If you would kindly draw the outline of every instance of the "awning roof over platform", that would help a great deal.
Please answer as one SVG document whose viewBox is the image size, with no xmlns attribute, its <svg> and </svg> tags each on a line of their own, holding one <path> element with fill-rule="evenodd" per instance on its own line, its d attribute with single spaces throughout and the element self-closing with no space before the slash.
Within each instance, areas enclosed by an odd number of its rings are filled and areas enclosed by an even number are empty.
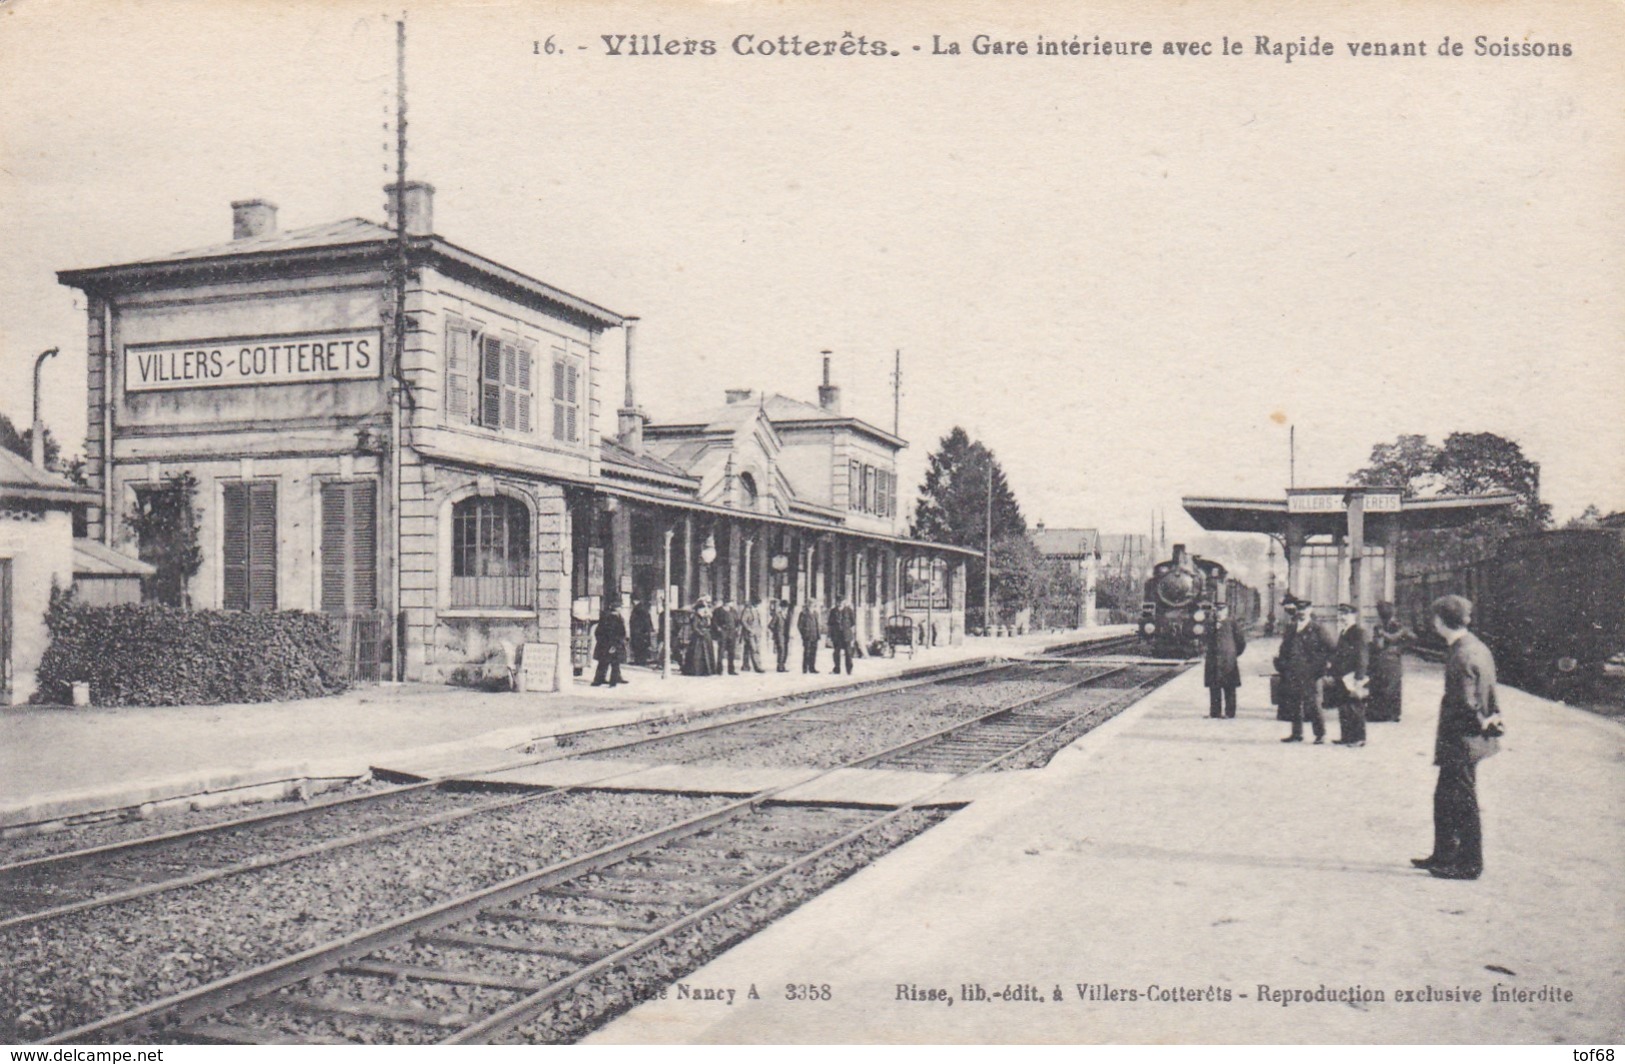
<svg viewBox="0 0 1625 1064">
<path fill-rule="evenodd" d="M 1289 520 L 1295 518 L 1306 535 L 1340 533 L 1347 527 L 1347 501 L 1352 494 L 1365 495 L 1365 520 L 1372 525 L 1395 521 L 1405 530 L 1435 529 L 1459 526 L 1495 510 L 1515 504 L 1517 497 L 1511 493 L 1403 499 L 1397 489 L 1334 487 L 1291 489 L 1284 498 L 1270 499 L 1191 496 L 1182 500 L 1185 510 L 1204 530 L 1215 531 L 1284 534 Z"/>
</svg>

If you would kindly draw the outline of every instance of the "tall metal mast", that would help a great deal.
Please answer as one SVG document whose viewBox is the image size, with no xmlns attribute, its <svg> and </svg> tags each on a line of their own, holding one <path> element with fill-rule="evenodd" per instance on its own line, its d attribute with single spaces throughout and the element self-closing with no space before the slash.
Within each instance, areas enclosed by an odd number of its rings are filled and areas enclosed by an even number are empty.
<svg viewBox="0 0 1625 1064">
<path fill-rule="evenodd" d="M 403 370 L 406 326 L 406 289 L 408 278 L 406 215 L 407 139 L 407 112 L 405 70 L 406 29 L 404 13 L 396 23 L 397 66 L 395 207 L 394 211 L 395 237 L 393 279 L 393 382 L 390 395 L 391 442 L 390 447 L 390 496 L 392 541 L 391 556 L 391 614 L 392 619 L 390 681 L 400 682 L 404 657 L 401 599 L 401 564 L 402 524 L 401 520 L 403 415 L 405 378 Z"/>
</svg>

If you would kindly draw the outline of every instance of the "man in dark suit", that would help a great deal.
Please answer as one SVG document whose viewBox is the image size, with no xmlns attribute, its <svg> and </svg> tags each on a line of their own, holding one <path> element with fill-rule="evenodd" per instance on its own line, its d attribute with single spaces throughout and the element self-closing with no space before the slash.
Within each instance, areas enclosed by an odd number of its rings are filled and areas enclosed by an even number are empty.
<svg viewBox="0 0 1625 1064">
<path fill-rule="evenodd" d="M 846 674 L 851 675 L 853 650 L 856 639 L 855 611 L 849 598 L 843 597 L 840 603 L 831 613 L 829 620 L 829 632 L 833 650 L 832 673 L 840 673 L 844 659 Z"/>
<path fill-rule="evenodd" d="M 728 675 L 737 675 L 736 662 L 737 647 L 740 635 L 740 621 L 738 608 L 728 599 L 716 608 L 712 621 L 714 634 L 717 640 L 718 652 L 717 670 L 720 675 L 725 663 Z"/>
<path fill-rule="evenodd" d="M 1215 607 L 1216 615 L 1212 622 L 1206 644 L 1206 658 L 1204 666 L 1204 683 L 1210 693 L 1210 718 L 1235 718 L 1238 688 L 1240 684 L 1239 657 L 1245 650 L 1246 644 L 1245 636 L 1238 625 L 1230 618 L 1228 605 L 1221 603 Z"/>
<path fill-rule="evenodd" d="M 1366 631 L 1359 622 L 1356 609 L 1351 603 L 1339 604 L 1339 623 L 1341 630 L 1329 667 L 1330 676 L 1327 682 L 1328 703 L 1338 707 L 1340 734 L 1336 744 L 1362 748 L 1365 744 L 1365 712 L 1368 687 L 1369 645 Z"/>
<path fill-rule="evenodd" d="M 797 630 L 802 646 L 802 671 L 806 674 L 817 674 L 816 659 L 819 643 L 822 636 L 822 629 L 815 604 L 809 600 L 802 605 L 800 615 L 797 620 Z"/>
<path fill-rule="evenodd" d="M 1277 675 L 1273 678 L 1272 689 L 1272 699 L 1277 707 L 1277 721 L 1290 722 L 1293 717 L 1289 699 L 1285 696 L 1285 686 L 1281 675 L 1281 662 L 1286 656 L 1289 643 L 1296 631 L 1296 598 L 1289 593 L 1282 600 L 1282 616 L 1283 634 L 1273 666 Z"/>
<path fill-rule="evenodd" d="M 1440 769 L 1433 800 L 1435 833 L 1434 850 L 1427 858 L 1412 859 L 1412 863 L 1439 878 L 1469 880 L 1478 878 L 1483 872 L 1481 825 L 1476 795 L 1476 763 L 1484 754 L 1480 743 L 1501 736 L 1503 729 L 1497 703 L 1495 662 L 1490 651 L 1468 628 L 1473 604 L 1461 596 L 1447 595 L 1432 604 L 1433 627 L 1450 646 L 1445 667 L 1445 685 L 1437 726 L 1434 764 Z"/>
<path fill-rule="evenodd" d="M 781 599 L 773 602 L 768 624 L 769 631 L 773 644 L 778 673 L 788 672 L 787 663 L 789 651 L 789 639 L 791 632 L 790 618 L 791 614 L 789 602 Z"/>
<path fill-rule="evenodd" d="M 1283 641 L 1281 653 L 1275 662 L 1281 677 L 1282 696 L 1290 710 L 1291 732 L 1282 742 L 1302 742 L 1305 717 L 1311 722 L 1316 744 L 1324 743 L 1325 727 L 1320 705 L 1320 684 L 1332 654 L 1333 646 L 1311 616 L 1311 602 L 1297 598 L 1294 626 Z"/>
<path fill-rule="evenodd" d="M 596 642 L 594 655 L 598 663 L 592 686 L 617 685 L 627 682 L 621 676 L 621 665 L 626 659 L 627 630 L 624 622 L 618 613 L 616 599 L 605 597 L 603 611 L 596 628 Z"/>
</svg>

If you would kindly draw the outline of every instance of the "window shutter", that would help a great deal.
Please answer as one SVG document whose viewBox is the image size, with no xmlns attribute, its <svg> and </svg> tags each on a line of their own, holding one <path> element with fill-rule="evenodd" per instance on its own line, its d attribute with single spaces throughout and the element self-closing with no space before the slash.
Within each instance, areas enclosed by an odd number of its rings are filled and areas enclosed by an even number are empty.
<svg viewBox="0 0 1625 1064">
<path fill-rule="evenodd" d="M 277 605 L 276 566 L 277 538 L 276 483 L 250 483 L 249 490 L 248 554 L 248 608 L 255 610 L 275 610 Z"/>
<path fill-rule="evenodd" d="M 322 576 L 321 609 L 328 612 L 354 612 L 376 608 L 376 484 L 370 481 L 324 483 L 322 489 Z"/>
<path fill-rule="evenodd" d="M 578 402 L 577 398 L 579 370 L 576 365 L 572 364 L 566 367 L 566 439 L 573 442 L 578 441 Z"/>
<path fill-rule="evenodd" d="M 565 440 L 566 422 L 565 414 L 566 366 L 561 350 L 555 349 L 553 353 L 553 435 L 556 440 Z"/>
<path fill-rule="evenodd" d="M 502 364 L 503 403 L 501 427 L 511 430 L 517 427 L 517 408 L 518 352 L 513 344 L 505 342 L 501 344 Z"/>
<path fill-rule="evenodd" d="M 348 591 L 350 558 L 348 532 L 351 526 L 349 485 L 339 483 L 323 483 L 321 494 L 322 521 L 321 532 L 321 609 L 325 612 L 349 612 Z"/>
<path fill-rule="evenodd" d="M 518 354 L 517 428 L 521 433 L 532 433 L 532 413 L 534 405 L 534 398 L 532 386 L 534 351 L 530 346 L 520 347 Z"/>
<path fill-rule="evenodd" d="M 455 423 L 468 420 L 469 346 L 470 337 L 468 331 L 462 328 L 450 328 L 446 335 L 446 390 L 445 411 L 447 421 Z"/>
<path fill-rule="evenodd" d="M 499 428 L 502 422 L 502 344 L 498 337 L 484 336 L 481 341 L 482 354 L 481 407 L 479 423 L 486 427 Z"/>
<path fill-rule="evenodd" d="M 223 506 L 223 526 L 221 552 L 224 577 L 223 609 L 242 610 L 248 607 L 248 579 L 247 575 L 248 555 L 248 498 L 247 485 L 243 483 L 228 483 L 224 485 Z"/>
</svg>

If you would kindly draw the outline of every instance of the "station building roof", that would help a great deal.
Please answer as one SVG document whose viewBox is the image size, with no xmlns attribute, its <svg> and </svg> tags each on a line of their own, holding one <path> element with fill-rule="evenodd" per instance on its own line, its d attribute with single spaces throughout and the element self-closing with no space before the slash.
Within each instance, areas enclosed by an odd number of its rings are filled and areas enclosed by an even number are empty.
<svg viewBox="0 0 1625 1064">
<path fill-rule="evenodd" d="M 1400 488 L 1355 486 L 1289 489 L 1285 496 L 1277 499 L 1189 496 L 1182 500 L 1185 511 L 1206 531 L 1284 534 L 1289 521 L 1294 521 L 1308 535 L 1341 533 L 1347 526 L 1347 500 L 1353 493 L 1366 496 L 1365 515 L 1368 522 L 1396 521 L 1401 529 L 1414 530 L 1457 527 L 1484 515 L 1515 504 L 1517 496 L 1509 492 L 1417 498 L 1405 498 Z"/>
<path fill-rule="evenodd" d="M 1080 529 L 1048 528 L 1040 524 L 1031 532 L 1030 537 L 1038 551 L 1046 557 L 1066 559 L 1083 559 L 1099 556 L 1101 537 L 1097 529 Z"/>
<path fill-rule="evenodd" d="M 36 467 L 30 462 L 8 449 L 0 447 L 0 503 L 25 502 L 36 506 L 43 504 L 52 509 L 70 509 L 78 505 L 101 503 L 99 492 L 73 484 L 59 475 Z"/>
<path fill-rule="evenodd" d="M 223 277 L 254 276 L 270 271 L 282 274 L 315 268 L 383 264 L 394 252 L 398 236 L 395 229 L 363 218 L 352 218 L 288 230 L 274 230 L 258 235 L 122 264 L 58 271 L 59 283 L 90 292 L 136 290 L 218 280 Z M 434 234 L 407 236 L 408 253 L 413 261 L 426 261 L 449 274 L 473 279 L 530 301 L 538 301 L 600 328 L 624 325 L 625 316 L 479 255 Z"/>
</svg>

